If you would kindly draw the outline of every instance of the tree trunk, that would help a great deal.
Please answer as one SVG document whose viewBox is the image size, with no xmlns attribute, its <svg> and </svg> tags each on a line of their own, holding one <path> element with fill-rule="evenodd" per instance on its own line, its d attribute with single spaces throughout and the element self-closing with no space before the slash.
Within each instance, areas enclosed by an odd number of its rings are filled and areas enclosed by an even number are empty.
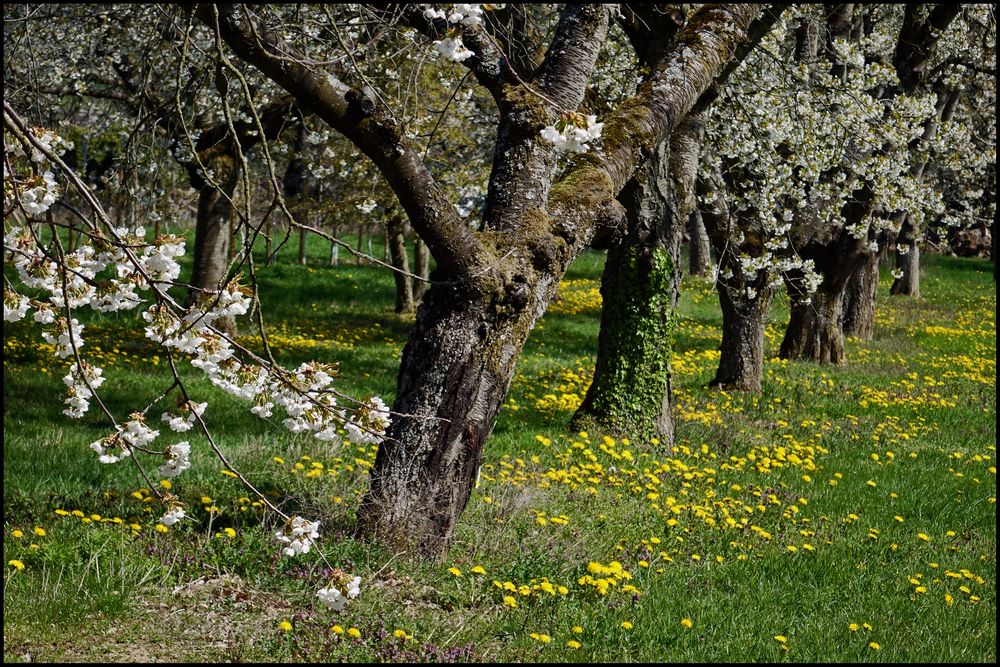
<svg viewBox="0 0 1000 667">
<path fill-rule="evenodd" d="M 329 264 L 332 266 L 337 266 L 339 258 L 339 244 L 332 240 L 331 239 L 330 244 Z M 335 238 L 337 237 L 338 229 L 335 225 L 331 230 L 331 236 Z"/>
<path fill-rule="evenodd" d="M 711 267 L 710 242 L 700 210 L 696 209 L 689 215 L 688 224 L 690 241 L 689 270 L 690 275 L 705 277 L 711 274 Z"/>
<path fill-rule="evenodd" d="M 628 230 L 624 237 L 609 248 L 601 285 L 603 305 L 594 378 L 571 423 L 573 430 L 594 430 L 647 441 L 653 436 L 669 449 L 673 443 L 673 423 L 671 415 L 671 359 L 673 312 L 677 297 L 678 257 L 683 222 L 677 211 L 677 201 L 668 170 L 670 155 L 669 145 L 664 141 L 618 197 L 626 209 Z"/>
<path fill-rule="evenodd" d="M 188 306 L 200 302 L 219 289 L 220 282 L 225 278 L 232 252 L 231 229 L 233 210 L 232 201 L 239 178 L 240 170 L 236 161 L 228 157 L 219 157 L 209 165 L 221 190 L 207 184 L 200 189 L 196 223 L 193 272 L 187 299 Z M 217 319 L 215 327 L 230 333 L 235 333 L 235 322 L 230 318 Z"/>
<path fill-rule="evenodd" d="M 478 295 L 465 288 L 436 286 L 427 293 L 418 311 L 414 328 L 404 349 L 397 380 L 398 390 L 391 425 L 379 449 L 370 479 L 370 487 L 359 509 L 358 534 L 374 536 L 399 549 L 415 548 L 421 554 L 443 557 L 458 519 L 466 505 L 477 478 L 483 446 L 491 432 L 514 373 L 516 363 L 531 328 L 553 296 L 557 280 L 548 275 L 533 285 L 519 284 L 534 294 L 532 309 L 516 308 L 511 302 L 519 299 L 523 307 L 525 293 L 515 289 L 504 296 Z"/>
<path fill-rule="evenodd" d="M 843 331 L 845 336 L 849 336 L 868 341 L 873 340 L 875 325 L 875 309 L 877 292 L 879 281 L 879 268 L 881 253 L 869 255 L 863 264 L 856 269 L 849 279 L 845 288 L 843 307 Z"/>
<path fill-rule="evenodd" d="M 424 279 L 420 281 L 414 281 L 413 291 L 414 295 L 414 299 L 417 303 L 422 299 L 429 286 L 428 282 L 430 270 L 430 256 L 427 245 L 420 237 L 414 236 L 414 273 Z"/>
<path fill-rule="evenodd" d="M 364 224 L 359 224 L 358 226 L 357 253 L 355 259 L 357 265 L 361 265 L 362 261 L 361 253 L 363 253 L 364 247 L 364 233 L 365 229 Z"/>
<path fill-rule="evenodd" d="M 898 235 L 896 242 L 895 264 L 897 271 L 902 271 L 902 275 L 895 279 L 890 289 L 890 295 L 901 295 L 920 298 L 919 244 L 917 232 L 909 216 L 907 216 Z"/>
<path fill-rule="evenodd" d="M 719 282 L 717 288 L 723 315 L 723 333 L 720 352 L 720 362 L 715 376 L 709 385 L 731 390 L 761 392 L 765 344 L 765 331 L 773 295 L 773 288 L 761 287 L 753 298 L 747 298 L 745 291 L 737 291 Z"/>
<path fill-rule="evenodd" d="M 839 281 L 831 285 L 825 279 L 812 297 L 810 304 L 802 300 L 792 300 L 790 320 L 778 355 L 784 359 L 803 359 L 826 363 L 838 364 L 845 360 L 844 333 L 841 324 L 844 293 L 847 281 Z"/>
<path fill-rule="evenodd" d="M 414 311 L 414 302 L 412 282 L 409 272 L 408 258 L 405 240 L 405 222 L 402 216 L 397 215 L 388 220 L 386 237 L 392 266 L 398 270 L 393 272 L 396 293 L 395 308 L 395 313 L 408 313 Z"/>
</svg>

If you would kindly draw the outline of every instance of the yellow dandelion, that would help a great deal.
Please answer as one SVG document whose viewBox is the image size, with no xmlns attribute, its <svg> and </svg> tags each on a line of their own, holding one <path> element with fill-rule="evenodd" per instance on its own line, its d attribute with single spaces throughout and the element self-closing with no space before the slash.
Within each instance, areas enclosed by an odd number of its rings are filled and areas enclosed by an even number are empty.
<svg viewBox="0 0 1000 667">
<path fill-rule="evenodd" d="M 680 625 L 685 628 L 689 629 L 693 627 L 693 621 L 689 618 L 682 618 L 680 621 Z"/>
<path fill-rule="evenodd" d="M 782 644 L 787 644 L 787 637 L 786 637 L 782 635 L 777 635 L 773 638 L 777 641 Z"/>
<path fill-rule="evenodd" d="M 577 649 L 581 649 L 582 645 L 579 641 L 573 640 L 569 640 L 566 645 L 568 648 L 576 650 Z"/>
<path fill-rule="evenodd" d="M 927 542 L 931 541 L 931 539 L 927 534 L 923 533 L 918 533 L 917 538 L 925 542 Z"/>
<path fill-rule="evenodd" d="M 481 566 L 476 565 L 478 566 L 475 566 L 470 569 L 470 573 L 482 575 L 486 575 L 486 570 Z"/>
<path fill-rule="evenodd" d="M 280 630 L 287 632 L 292 630 L 293 628 L 292 624 L 288 620 L 284 620 L 279 622 L 278 626 Z"/>
<path fill-rule="evenodd" d="M 8 561 L 8 565 L 13 567 L 17 570 L 22 570 L 26 568 L 22 561 L 15 559 L 11 559 L 13 560 Z"/>
<path fill-rule="evenodd" d="M 358 628 L 352 627 L 347 630 L 347 635 L 352 638 L 360 638 L 361 634 Z"/>
<path fill-rule="evenodd" d="M 45 536 L 46 532 L 43 528 L 39 527 L 35 527 L 33 531 L 35 535 L 40 536 Z"/>
<path fill-rule="evenodd" d="M 11 534 L 15 538 L 22 538 L 24 534 L 21 530 L 18 529 L 14 529 Z"/>
<path fill-rule="evenodd" d="M 345 630 L 342 626 L 338 625 L 335 625 L 330 628 L 330 631 L 338 635 L 343 635 L 345 631 Z"/>
<path fill-rule="evenodd" d="M 881 649 L 881 647 L 879 643 L 873 641 L 869 643 L 869 647 L 872 649 L 877 651 Z"/>
<path fill-rule="evenodd" d="M 448 568 L 448 572 L 454 576 L 458 577 L 462 576 L 462 571 L 457 567 L 453 567 Z"/>
<path fill-rule="evenodd" d="M 575 634 L 581 634 L 585 631 L 584 630 L 581 626 L 574 626 L 571 628 L 571 632 Z"/>
<path fill-rule="evenodd" d="M 622 629 L 629 630 L 633 628 L 634 626 L 632 622 L 626 620 L 621 622 L 620 626 Z"/>
</svg>

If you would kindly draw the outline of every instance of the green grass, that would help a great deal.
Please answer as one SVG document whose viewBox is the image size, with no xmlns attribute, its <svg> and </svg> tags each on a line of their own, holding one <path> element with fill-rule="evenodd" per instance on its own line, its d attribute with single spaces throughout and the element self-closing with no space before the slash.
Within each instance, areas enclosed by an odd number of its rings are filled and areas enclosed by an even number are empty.
<svg viewBox="0 0 1000 667">
<path fill-rule="evenodd" d="M 4 561 L 21 560 L 24 570 L 6 565 L 4 587 L 4 660 L 286 660 L 683 661 L 992 662 L 996 656 L 996 443 L 995 288 L 987 262 L 927 256 L 920 301 L 888 296 L 888 274 L 880 285 L 875 341 L 847 341 L 848 364 L 836 367 L 776 360 L 788 304 L 774 304 L 762 394 L 723 393 L 706 388 L 717 364 L 721 317 L 711 286 L 689 277 L 683 285 L 675 351 L 677 448 L 669 454 L 652 443 L 606 442 L 597 434 L 569 434 L 564 427 L 590 381 L 599 316 L 600 254 L 587 252 L 572 266 L 559 298 L 533 332 L 486 453 L 482 475 L 444 564 L 409 558 L 351 537 L 354 512 L 375 452 L 369 445 L 331 448 L 258 419 L 189 369 L 191 394 L 211 403 L 205 417 L 220 446 L 274 503 L 324 522 L 316 550 L 295 560 L 282 557 L 270 533 L 274 525 L 236 481 L 222 474 L 203 437 L 190 431 L 194 465 L 172 486 L 193 517 L 163 534 L 153 529 L 162 510 L 149 501 L 145 483 L 129 465 L 101 466 L 87 445 L 109 431 L 95 409 L 79 422 L 60 416 L 63 364 L 48 356 L 36 325 L 25 322 L 4 326 Z M 294 265 L 295 243 L 283 247 L 279 261 L 259 272 L 271 344 L 288 366 L 312 359 L 340 362 L 342 391 L 392 397 L 397 366 L 413 317 L 394 315 L 391 277 L 386 270 L 345 260 L 331 268 L 326 243 L 311 240 L 309 266 Z M 102 397 L 117 415 L 145 405 L 171 382 L 163 362 L 127 316 L 87 317 L 85 352 L 106 369 Z M 330 565 L 362 577 L 362 594 L 338 614 L 321 607 L 314 593 L 328 581 Z M 605 595 L 583 580 L 591 566 L 618 561 L 631 577 L 618 576 Z M 330 632 L 334 624 L 360 631 L 359 639 Z"/>
</svg>

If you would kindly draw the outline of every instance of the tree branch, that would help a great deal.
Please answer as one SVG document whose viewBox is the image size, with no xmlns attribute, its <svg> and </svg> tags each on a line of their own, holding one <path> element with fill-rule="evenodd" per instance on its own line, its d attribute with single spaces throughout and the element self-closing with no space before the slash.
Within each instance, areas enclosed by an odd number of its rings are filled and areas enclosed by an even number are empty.
<svg viewBox="0 0 1000 667">
<path fill-rule="evenodd" d="M 642 84 L 636 96 L 624 102 L 604 120 L 604 151 L 587 153 L 579 157 L 576 164 L 551 190 L 548 212 L 558 221 L 557 230 L 570 244 L 587 243 L 598 223 L 599 211 L 616 196 L 645 156 L 651 153 L 687 115 L 703 92 L 711 85 L 746 41 L 749 27 L 762 10 L 761 5 L 705 5 L 694 14 L 680 33 L 671 51 L 654 70 L 651 78 Z"/>
<path fill-rule="evenodd" d="M 482 270 L 491 264 L 494 258 L 457 214 L 421 159 L 419 153 L 389 109 L 379 105 L 370 91 L 352 89 L 335 77 L 282 54 L 277 37 L 253 19 L 246 7 L 241 14 L 234 5 L 220 5 L 218 21 L 222 38 L 239 57 L 254 66 L 294 96 L 303 108 L 314 113 L 346 137 L 374 162 L 388 182 L 408 216 L 414 229 L 426 243 L 437 261 L 439 268 L 453 278 L 464 278 L 478 284 L 491 278 Z M 202 5 L 197 9 L 198 18 L 214 29 L 215 19 L 211 5 Z"/>
</svg>

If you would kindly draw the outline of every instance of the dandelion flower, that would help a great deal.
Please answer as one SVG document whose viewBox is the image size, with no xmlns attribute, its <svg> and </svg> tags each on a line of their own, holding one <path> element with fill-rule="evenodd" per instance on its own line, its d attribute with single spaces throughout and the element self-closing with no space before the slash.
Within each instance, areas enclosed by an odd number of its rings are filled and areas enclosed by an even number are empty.
<svg viewBox="0 0 1000 667">
<path fill-rule="evenodd" d="M 8 561 L 8 565 L 13 566 L 17 570 L 22 570 L 26 568 L 22 561 L 15 559 Z"/>
<path fill-rule="evenodd" d="M 576 649 L 580 649 L 583 645 L 581 643 L 575 640 L 569 640 L 566 645 L 568 648 L 576 650 Z"/>
<path fill-rule="evenodd" d="M 620 626 L 622 629 L 629 630 L 633 628 L 634 626 L 632 622 L 626 620 L 621 622 Z"/>
<path fill-rule="evenodd" d="M 869 647 L 872 649 L 877 651 L 881 649 L 881 647 L 879 643 L 873 641 L 869 643 Z"/>
<path fill-rule="evenodd" d="M 358 628 L 352 627 L 347 630 L 347 635 L 352 638 L 360 638 L 361 634 Z"/>
<path fill-rule="evenodd" d="M 684 618 L 680 620 L 680 625 L 684 627 L 689 629 L 693 627 L 693 621 L 689 618 Z"/>
<path fill-rule="evenodd" d="M 286 632 L 290 631 L 294 628 L 291 623 L 285 620 L 278 623 L 279 629 Z"/>
</svg>

